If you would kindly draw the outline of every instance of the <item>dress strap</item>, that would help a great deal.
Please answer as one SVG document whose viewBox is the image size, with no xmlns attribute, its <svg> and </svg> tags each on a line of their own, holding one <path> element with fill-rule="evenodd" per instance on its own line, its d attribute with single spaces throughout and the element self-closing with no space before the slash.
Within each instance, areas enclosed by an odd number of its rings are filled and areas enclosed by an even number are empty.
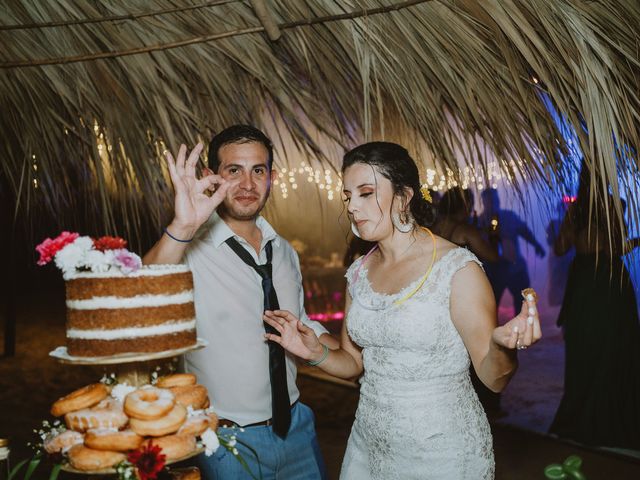
<svg viewBox="0 0 640 480">
<path fill-rule="evenodd" d="M 359 277 L 359 273 L 362 267 L 368 258 L 378 247 L 377 243 L 376 245 L 369 250 L 362 260 L 361 260 L 359 265 L 354 273 L 354 279 L 353 283 L 356 283 Z"/>
</svg>

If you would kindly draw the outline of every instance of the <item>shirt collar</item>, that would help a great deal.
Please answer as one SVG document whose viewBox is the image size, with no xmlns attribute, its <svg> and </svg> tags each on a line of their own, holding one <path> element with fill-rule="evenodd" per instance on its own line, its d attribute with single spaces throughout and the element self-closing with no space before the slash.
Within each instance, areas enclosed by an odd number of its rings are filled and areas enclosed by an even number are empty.
<svg viewBox="0 0 640 480">
<path fill-rule="evenodd" d="M 222 218 L 215 211 L 205 224 L 202 235 L 218 249 L 227 239 L 232 237 L 241 242 L 246 243 L 246 240 L 235 234 Z M 280 243 L 280 237 L 266 219 L 260 216 L 256 220 L 256 224 L 262 233 L 262 245 L 264 246 L 270 239 L 276 248 Z"/>
</svg>

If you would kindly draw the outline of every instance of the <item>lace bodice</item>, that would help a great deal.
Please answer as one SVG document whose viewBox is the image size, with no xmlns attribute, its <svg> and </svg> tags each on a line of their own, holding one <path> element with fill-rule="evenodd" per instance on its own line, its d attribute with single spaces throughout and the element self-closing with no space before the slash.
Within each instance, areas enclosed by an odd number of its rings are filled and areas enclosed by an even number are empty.
<svg viewBox="0 0 640 480">
<path fill-rule="evenodd" d="M 458 270 L 471 262 L 481 263 L 467 249 L 455 248 L 438 260 L 421 289 L 399 305 L 395 303 L 418 285 L 417 280 L 396 294 L 388 295 L 375 292 L 367 278 L 368 270 L 361 257 L 347 271 L 348 288 L 353 301 L 347 319 L 347 329 L 352 340 L 362 348 L 364 374 L 361 380 L 361 396 L 341 478 L 354 479 L 362 478 L 477 479 L 493 478 L 493 459 L 490 431 L 484 413 L 470 382 L 468 373 L 470 362 L 466 347 L 451 320 L 449 305 L 452 278 Z"/>
</svg>

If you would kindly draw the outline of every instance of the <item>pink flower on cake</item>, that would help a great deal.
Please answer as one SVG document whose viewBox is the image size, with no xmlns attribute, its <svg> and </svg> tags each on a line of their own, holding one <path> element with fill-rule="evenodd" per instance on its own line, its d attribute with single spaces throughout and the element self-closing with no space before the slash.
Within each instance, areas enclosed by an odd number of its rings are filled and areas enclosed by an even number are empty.
<svg viewBox="0 0 640 480">
<path fill-rule="evenodd" d="M 79 234 L 66 231 L 63 231 L 56 239 L 47 238 L 40 244 L 36 247 L 36 251 L 40 254 L 40 258 L 37 263 L 39 266 L 45 265 L 51 261 L 59 251 L 69 244 L 75 241 L 79 236 Z"/>
<path fill-rule="evenodd" d="M 137 255 L 125 249 L 119 249 L 117 250 L 113 250 L 112 253 L 113 257 L 112 262 L 113 265 L 119 267 L 122 273 L 127 274 L 134 272 L 141 268 L 142 264 L 141 258 Z"/>
</svg>

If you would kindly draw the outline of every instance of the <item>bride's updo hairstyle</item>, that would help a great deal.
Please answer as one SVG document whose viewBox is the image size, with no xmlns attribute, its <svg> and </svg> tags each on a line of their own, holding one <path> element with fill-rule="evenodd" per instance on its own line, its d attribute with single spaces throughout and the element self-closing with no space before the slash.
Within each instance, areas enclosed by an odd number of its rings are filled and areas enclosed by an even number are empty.
<svg viewBox="0 0 640 480">
<path fill-rule="evenodd" d="M 377 171 L 391 182 L 394 194 L 406 198 L 406 188 L 412 189 L 413 195 L 409 204 L 409 210 L 419 226 L 429 227 L 434 223 L 436 216 L 434 207 L 422 197 L 418 168 L 406 149 L 397 144 L 389 142 L 371 142 L 359 146 L 346 153 L 343 158 L 342 175 L 352 165 L 360 163 L 375 167 Z"/>
</svg>

